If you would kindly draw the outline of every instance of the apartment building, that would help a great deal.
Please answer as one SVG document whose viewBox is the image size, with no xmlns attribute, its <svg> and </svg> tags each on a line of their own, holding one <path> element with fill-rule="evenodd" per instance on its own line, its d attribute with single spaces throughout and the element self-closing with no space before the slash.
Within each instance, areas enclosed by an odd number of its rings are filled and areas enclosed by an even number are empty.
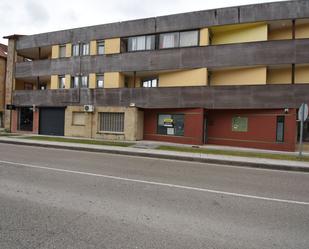
<svg viewBox="0 0 309 249">
<path fill-rule="evenodd" d="M 7 48 L 7 46 L 5 45 L 0 43 L 0 128 L 3 128 L 4 124 L 4 119 L 5 101 L 5 85 L 6 67 Z"/>
<path fill-rule="evenodd" d="M 299 131 L 296 113 L 301 103 L 309 103 L 309 1 L 297 0 L 201 11 L 115 23 L 33 35 L 8 35 L 8 54 L 6 88 L 6 104 L 5 127 L 15 132 L 121 140 L 151 140 L 190 144 L 212 144 L 292 151 L 296 150 Z M 304 129 L 305 139 L 309 143 L 309 126 L 307 121 Z"/>
</svg>

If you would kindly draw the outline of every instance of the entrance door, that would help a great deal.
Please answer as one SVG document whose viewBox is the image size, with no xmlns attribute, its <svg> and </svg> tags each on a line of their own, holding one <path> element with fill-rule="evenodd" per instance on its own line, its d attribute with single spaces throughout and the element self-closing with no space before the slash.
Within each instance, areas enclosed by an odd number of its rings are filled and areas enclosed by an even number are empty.
<svg viewBox="0 0 309 249">
<path fill-rule="evenodd" d="M 39 126 L 40 124 L 39 134 L 46 135 L 64 136 L 64 126 L 65 112 L 65 108 L 40 108 L 40 113 L 39 120 L 40 118 Z"/>
<path fill-rule="evenodd" d="M 207 125 L 208 127 L 207 122 L 207 118 L 208 117 L 204 116 L 204 133 L 203 131 L 204 136 L 203 140 L 204 144 L 207 144 L 208 138 L 208 129 Z"/>
<path fill-rule="evenodd" d="M 30 107 L 21 107 L 19 111 L 19 115 L 18 130 L 23 131 L 32 131 L 33 129 L 33 109 Z"/>
</svg>

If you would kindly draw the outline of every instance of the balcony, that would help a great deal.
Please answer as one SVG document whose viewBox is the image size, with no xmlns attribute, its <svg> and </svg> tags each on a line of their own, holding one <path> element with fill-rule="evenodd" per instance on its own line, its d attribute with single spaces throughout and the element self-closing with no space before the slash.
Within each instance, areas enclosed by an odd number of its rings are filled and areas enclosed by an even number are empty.
<svg viewBox="0 0 309 249">
<path fill-rule="evenodd" d="M 13 94 L 13 104 L 17 106 L 33 106 L 31 105 L 50 107 L 66 106 L 71 105 L 81 105 L 92 104 L 98 106 L 128 106 L 133 102 L 137 108 L 187 108 L 202 107 L 208 109 L 233 109 L 284 108 L 298 108 L 302 102 L 309 102 L 309 84 L 296 84 L 294 85 L 271 85 L 249 86 L 224 86 L 210 87 L 206 86 L 196 87 L 178 87 L 156 88 L 131 88 L 109 89 L 81 89 L 26 91 L 15 91 Z"/>
<path fill-rule="evenodd" d="M 61 59 L 47 60 L 41 60 L 17 63 L 15 74 L 16 78 L 44 76 L 67 74 L 75 75 L 79 74 L 102 73 L 112 71 L 117 72 L 140 71 L 172 70 L 183 69 L 200 68 L 205 67 L 210 68 L 229 67 L 263 65 L 288 64 L 296 63 L 295 64 L 309 63 L 309 55 L 308 53 L 309 39 L 301 39 L 299 40 L 267 41 L 261 42 L 200 47 L 172 49 L 118 54 L 107 56 L 95 56 L 73 57 Z"/>
</svg>

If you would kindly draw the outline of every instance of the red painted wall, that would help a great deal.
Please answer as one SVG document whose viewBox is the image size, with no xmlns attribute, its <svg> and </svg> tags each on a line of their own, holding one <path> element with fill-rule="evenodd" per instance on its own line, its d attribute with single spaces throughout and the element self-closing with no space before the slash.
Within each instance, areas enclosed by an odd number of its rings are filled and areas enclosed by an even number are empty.
<svg viewBox="0 0 309 249">
<path fill-rule="evenodd" d="M 201 108 L 197 109 L 144 109 L 144 140 L 150 140 L 161 141 L 178 143 L 189 144 L 203 144 L 203 121 L 204 109 Z M 184 114 L 184 136 L 173 136 L 157 134 L 157 122 L 158 114 Z"/>
<path fill-rule="evenodd" d="M 28 134 L 26 133 L 34 134 L 38 134 L 39 132 L 39 110 L 37 109 L 33 114 L 33 130 L 32 132 L 26 131 L 19 131 L 18 128 L 18 119 L 19 109 L 12 111 L 12 119 L 11 128 L 11 132 L 16 133 L 23 133 Z"/>
<path fill-rule="evenodd" d="M 288 114 L 285 114 L 283 109 L 278 110 L 209 110 L 205 112 L 208 119 L 208 143 L 210 144 L 245 147 L 263 149 L 289 151 L 295 151 L 297 130 L 296 119 L 296 109 L 290 109 Z M 236 132 L 232 131 L 232 117 L 239 116 L 248 117 L 248 132 Z M 285 127 L 284 142 L 282 143 L 276 142 L 276 124 L 278 115 L 285 115 Z"/>
<path fill-rule="evenodd" d="M 207 118 L 208 125 L 207 132 L 208 137 L 207 144 L 209 144 L 254 148 L 270 150 L 295 151 L 296 145 L 297 124 L 296 123 L 296 109 L 289 109 L 289 113 L 285 114 L 283 109 L 278 110 L 205 110 L 205 114 Z M 160 109 L 144 110 L 144 140 L 150 140 L 189 144 L 194 144 L 199 145 L 203 144 L 203 123 L 204 109 Z M 158 114 L 185 114 L 184 136 L 180 137 L 157 134 L 157 120 Z M 232 118 L 238 116 L 248 117 L 248 132 L 238 132 L 232 131 Z M 276 136 L 277 116 L 285 116 L 284 143 L 276 142 Z"/>
</svg>

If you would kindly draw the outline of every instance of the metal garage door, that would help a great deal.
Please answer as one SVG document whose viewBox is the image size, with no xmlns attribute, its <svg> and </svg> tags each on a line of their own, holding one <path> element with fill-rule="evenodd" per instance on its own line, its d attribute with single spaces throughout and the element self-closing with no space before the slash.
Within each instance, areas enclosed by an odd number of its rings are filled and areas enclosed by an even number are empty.
<svg viewBox="0 0 309 249">
<path fill-rule="evenodd" d="M 49 135 L 64 136 L 64 124 L 65 112 L 65 108 L 40 108 L 40 113 L 39 118 L 40 122 L 39 123 L 40 127 L 39 128 L 39 133 L 43 135 Z"/>
</svg>

